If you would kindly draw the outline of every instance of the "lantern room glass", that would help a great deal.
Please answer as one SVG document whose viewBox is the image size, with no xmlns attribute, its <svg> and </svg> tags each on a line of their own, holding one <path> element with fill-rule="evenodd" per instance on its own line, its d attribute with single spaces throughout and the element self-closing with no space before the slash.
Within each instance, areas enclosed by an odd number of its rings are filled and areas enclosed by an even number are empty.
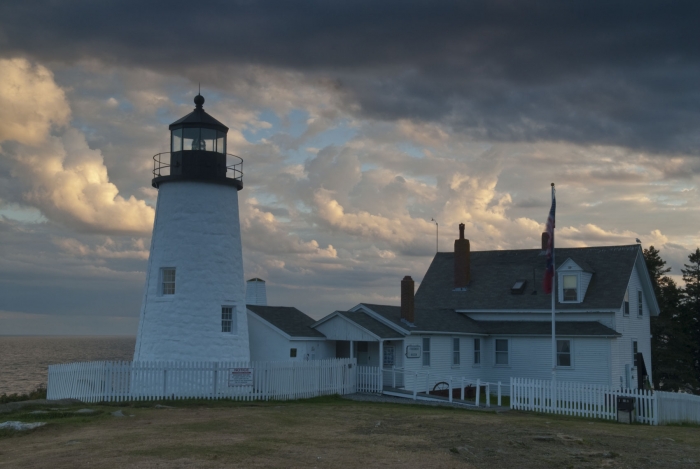
<svg viewBox="0 0 700 469">
<path fill-rule="evenodd" d="M 203 151 L 214 152 L 226 154 L 226 133 L 208 128 L 184 128 L 172 130 L 171 147 L 171 152 L 184 151 Z"/>
</svg>

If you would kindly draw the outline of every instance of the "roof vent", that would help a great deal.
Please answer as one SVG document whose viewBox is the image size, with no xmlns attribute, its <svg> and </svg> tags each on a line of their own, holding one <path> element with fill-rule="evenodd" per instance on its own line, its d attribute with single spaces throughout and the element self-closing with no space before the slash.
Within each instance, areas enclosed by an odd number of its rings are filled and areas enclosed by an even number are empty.
<svg viewBox="0 0 700 469">
<path fill-rule="evenodd" d="M 526 280 L 517 280 L 513 285 L 511 288 L 511 294 L 523 294 L 526 286 Z"/>
</svg>

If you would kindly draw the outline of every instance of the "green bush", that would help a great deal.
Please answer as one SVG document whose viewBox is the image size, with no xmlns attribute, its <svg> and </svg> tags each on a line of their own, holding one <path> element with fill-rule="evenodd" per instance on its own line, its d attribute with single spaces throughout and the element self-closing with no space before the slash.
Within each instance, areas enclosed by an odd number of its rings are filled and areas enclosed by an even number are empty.
<svg viewBox="0 0 700 469">
<path fill-rule="evenodd" d="M 46 399 L 46 388 L 43 384 L 38 386 L 35 390 L 29 393 L 21 394 L 14 393 L 9 395 L 4 392 L 0 397 L 0 404 L 3 404 L 13 402 L 42 399 Z"/>
</svg>

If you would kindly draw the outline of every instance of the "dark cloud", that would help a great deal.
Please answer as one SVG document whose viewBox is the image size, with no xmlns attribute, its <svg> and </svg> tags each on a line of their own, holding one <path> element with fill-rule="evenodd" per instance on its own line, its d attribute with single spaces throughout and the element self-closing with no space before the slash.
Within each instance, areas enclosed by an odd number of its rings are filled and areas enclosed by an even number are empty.
<svg viewBox="0 0 700 469">
<path fill-rule="evenodd" d="M 700 78 L 700 28 L 696 28 L 700 5 L 696 2 L 497 1 L 455 2 L 417 1 L 289 2 L 280 0 L 224 2 L 195 6 L 190 2 L 6 2 L 0 8 L 0 49 L 5 56 L 22 55 L 48 62 L 74 62 L 85 58 L 113 65 L 138 66 L 224 85 L 238 66 L 255 65 L 305 72 L 310 80 L 322 78 L 336 90 L 348 108 L 365 116 L 390 120 L 401 118 L 442 121 L 475 138 L 499 141 L 568 141 L 583 144 L 610 144 L 657 152 L 699 154 L 700 96 L 696 86 Z"/>
</svg>

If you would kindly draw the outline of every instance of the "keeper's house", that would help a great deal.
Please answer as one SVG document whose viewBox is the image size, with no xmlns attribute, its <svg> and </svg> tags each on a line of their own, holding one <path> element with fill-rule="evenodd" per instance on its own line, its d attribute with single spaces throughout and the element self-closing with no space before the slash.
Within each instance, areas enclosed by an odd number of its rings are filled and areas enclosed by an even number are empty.
<svg viewBox="0 0 700 469">
<path fill-rule="evenodd" d="M 359 365 L 381 366 L 384 370 L 384 385 L 389 384 L 390 369 L 399 369 L 397 385 L 412 389 L 415 373 L 419 372 L 421 388 L 429 372 L 431 382 L 445 381 L 448 377 L 507 383 L 510 377 L 550 379 L 552 369 L 551 296 L 540 291 L 545 265 L 544 249 L 485 251 L 470 252 L 469 240 L 464 239 L 464 225 L 460 225 L 460 239 L 456 240 L 454 252 L 437 253 L 414 296 L 414 281 L 408 276 L 401 281 L 401 306 L 378 305 L 361 303 L 348 311 L 337 311 L 316 322 L 294 308 L 290 317 L 249 306 L 247 311 L 280 330 L 278 341 L 281 345 L 274 357 L 267 355 L 265 359 L 292 359 L 295 340 L 287 321 L 293 319 L 301 327 L 295 343 L 315 343 L 314 353 L 304 352 L 307 358 L 356 357 Z M 557 378 L 563 380 L 636 388 L 651 378 L 650 316 L 660 314 L 640 245 L 601 247 L 556 249 L 556 302 Z M 255 341 L 251 327 L 251 357 L 256 360 Z"/>
</svg>

